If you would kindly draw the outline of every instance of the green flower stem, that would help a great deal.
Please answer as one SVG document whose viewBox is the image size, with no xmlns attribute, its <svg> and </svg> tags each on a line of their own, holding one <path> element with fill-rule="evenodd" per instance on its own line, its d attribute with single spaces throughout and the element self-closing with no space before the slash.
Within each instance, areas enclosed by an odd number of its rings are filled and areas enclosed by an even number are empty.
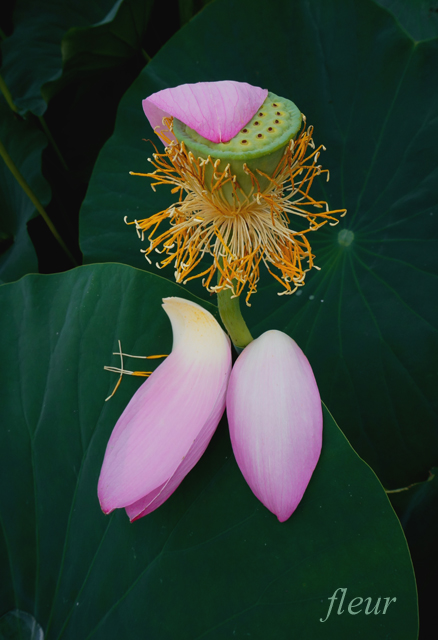
<svg viewBox="0 0 438 640">
<path fill-rule="evenodd" d="M 429 477 L 424 481 L 420 481 L 401 488 L 390 490 L 386 490 L 385 488 L 385 493 L 388 494 L 400 493 L 406 491 L 410 490 L 412 488 L 420 485 L 424 485 L 428 482 L 432 481 L 435 477 L 436 473 L 438 470 L 438 468 L 433 468 L 427 473 L 429 473 Z"/>
<path fill-rule="evenodd" d="M 29 198 L 46 223 L 52 233 L 66 254 L 74 265 L 77 266 L 77 263 L 74 257 L 71 253 L 56 229 L 42 205 L 27 183 L 0 140 L 0 154 L 4 160 L 7 166 L 23 190 Z"/>
<path fill-rule="evenodd" d="M 234 345 L 239 352 L 249 344 L 253 339 L 245 322 L 241 313 L 240 306 L 240 297 L 232 298 L 232 293 L 228 288 L 217 293 L 219 313 L 223 323 Z"/>
<path fill-rule="evenodd" d="M 70 171 L 50 131 L 43 116 L 38 116 L 39 121 L 44 131 L 44 132 L 62 164 L 65 170 Z"/>
<path fill-rule="evenodd" d="M 13 101 L 12 96 L 2 76 L 0 74 L 0 89 L 8 104 L 12 111 L 17 112 L 19 111 Z"/>
</svg>

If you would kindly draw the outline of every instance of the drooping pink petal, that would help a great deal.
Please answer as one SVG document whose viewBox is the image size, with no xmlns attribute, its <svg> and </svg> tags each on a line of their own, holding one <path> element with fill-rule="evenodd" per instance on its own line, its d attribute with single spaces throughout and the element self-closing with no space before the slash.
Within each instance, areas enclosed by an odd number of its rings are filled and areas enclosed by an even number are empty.
<svg viewBox="0 0 438 640">
<path fill-rule="evenodd" d="M 203 427 L 193 442 L 189 450 L 178 467 L 168 481 L 162 485 L 155 491 L 149 494 L 137 502 L 126 507 L 126 511 L 131 521 L 138 519 L 153 511 L 166 501 L 169 496 L 174 492 L 187 474 L 198 461 L 203 454 L 211 439 L 224 412 L 226 391 L 228 379 L 224 383 L 218 395 L 217 401 Z"/>
<path fill-rule="evenodd" d="M 233 450 L 238 464 L 248 484 L 258 499 L 283 522 L 289 518 L 300 502 L 319 458 L 322 444 L 322 411 L 319 393 L 310 364 L 298 345 L 287 335 L 278 331 L 268 331 L 247 346 L 236 361 L 230 377 L 227 394 L 227 413 Z"/>
<path fill-rule="evenodd" d="M 163 307 L 171 320 L 174 339 L 172 352 L 136 392 L 118 421 L 109 440 L 98 484 L 98 495 L 102 510 L 107 514 L 116 508 L 126 507 L 131 520 L 156 509 L 171 494 L 202 455 L 218 424 L 225 407 L 226 386 L 231 368 L 231 353 L 229 340 L 212 315 L 196 304 L 179 298 L 166 298 Z"/>
<path fill-rule="evenodd" d="M 158 126 L 160 131 L 162 127 L 162 118 L 169 115 L 175 117 L 207 139 L 216 143 L 229 141 L 251 120 L 266 98 L 268 91 L 245 83 L 232 81 L 219 81 L 217 82 L 202 82 L 194 84 L 186 84 L 160 91 L 143 100 L 143 108 L 146 116 L 154 130 Z"/>
</svg>

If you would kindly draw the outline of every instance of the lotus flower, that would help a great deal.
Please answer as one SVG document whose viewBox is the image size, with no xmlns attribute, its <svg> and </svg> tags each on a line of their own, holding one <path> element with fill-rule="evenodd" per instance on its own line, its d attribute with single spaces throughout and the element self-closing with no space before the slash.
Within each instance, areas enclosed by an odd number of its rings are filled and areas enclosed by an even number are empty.
<svg viewBox="0 0 438 640">
<path fill-rule="evenodd" d="M 105 514 L 124 506 L 131 522 L 155 510 L 171 495 L 203 454 L 224 412 L 227 383 L 231 368 L 231 352 L 229 339 L 211 314 L 195 303 L 178 298 L 165 298 L 163 307 L 171 322 L 173 331 L 173 347 L 171 353 L 134 395 L 115 426 L 107 446 L 98 484 L 98 498 Z"/>
<path fill-rule="evenodd" d="M 210 293 L 229 289 L 238 297 L 245 288 L 247 302 L 256 291 L 262 265 L 284 287 L 280 294 L 291 294 L 304 284 L 305 275 L 314 265 L 309 234 L 327 223 L 338 224 L 336 214 L 345 215 L 345 209 L 330 211 L 327 203 L 313 198 L 309 192 L 315 177 L 326 172 L 317 162 L 323 146 L 315 147 L 312 136 L 314 127 L 306 128 L 305 119 L 294 103 L 265 89 L 234 81 L 187 84 L 157 92 L 143 100 L 143 109 L 152 127 L 165 145 L 164 153 L 154 153 L 149 160 L 155 169 L 150 173 L 130 173 L 151 178 L 154 191 L 156 185 L 170 185 L 177 199 L 171 206 L 146 218 L 127 222 L 135 225 L 140 238 L 149 242 L 143 252 L 146 259 L 157 250 L 162 256 L 158 268 L 173 264 L 176 282 L 184 284 L 195 277 L 200 279 Z M 211 255 L 211 264 L 206 268 L 201 258 Z"/>
<path fill-rule="evenodd" d="M 279 331 L 268 331 L 247 346 L 236 361 L 230 377 L 227 394 L 227 413 L 233 450 L 238 464 L 246 480 L 256 497 L 282 522 L 288 519 L 297 507 L 302 498 L 319 458 L 322 442 L 322 414 L 320 397 L 313 373 L 308 360 L 293 339 Z"/>
</svg>

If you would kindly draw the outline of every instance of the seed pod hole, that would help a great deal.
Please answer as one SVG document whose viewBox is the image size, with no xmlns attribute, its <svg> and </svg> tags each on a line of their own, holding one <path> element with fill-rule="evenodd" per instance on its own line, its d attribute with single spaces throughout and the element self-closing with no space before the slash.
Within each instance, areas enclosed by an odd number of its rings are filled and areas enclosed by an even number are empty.
<svg viewBox="0 0 438 640">
<path fill-rule="evenodd" d="M 245 139 L 241 141 L 241 144 L 248 144 L 248 141 Z"/>
<path fill-rule="evenodd" d="M 255 121 L 254 124 L 256 126 L 258 126 L 260 123 L 257 121 Z"/>
<path fill-rule="evenodd" d="M 264 137 L 263 136 L 261 133 L 257 135 L 257 139 L 258 137 L 259 139 Z"/>
</svg>

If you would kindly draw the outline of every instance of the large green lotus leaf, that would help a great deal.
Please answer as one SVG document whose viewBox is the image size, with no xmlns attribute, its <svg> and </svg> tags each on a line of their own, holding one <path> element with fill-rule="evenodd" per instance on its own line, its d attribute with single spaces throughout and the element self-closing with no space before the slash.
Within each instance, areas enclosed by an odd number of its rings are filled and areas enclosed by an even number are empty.
<svg viewBox="0 0 438 640">
<path fill-rule="evenodd" d="M 122 0 L 44 0 L 17 0 L 13 16 L 14 26 L 13 34 L 2 43 L 2 64 L 1 73 L 11 93 L 15 104 L 21 113 L 31 111 L 37 115 L 41 115 L 45 112 L 47 105 L 41 94 L 42 85 L 58 78 L 62 72 L 61 42 L 65 33 L 72 27 L 83 27 L 106 20 L 111 20 Z"/>
<path fill-rule="evenodd" d="M 438 36 L 438 4 L 437 0 L 376 0 L 376 2 L 389 10 L 395 17 L 398 21 L 400 25 L 414 40 L 418 41 L 430 39 Z"/>
<path fill-rule="evenodd" d="M 9 282 L 18 279 L 27 273 L 39 271 L 36 253 L 27 229 L 27 222 L 37 214 L 35 207 L 7 166 L 4 160 L 0 157 L 0 230 L 3 234 L 5 251 L 0 255 L 0 283 Z M 10 157 L 32 190 L 45 207 L 51 199 L 51 189 L 41 172 L 41 154 L 47 143 L 46 137 L 32 122 L 23 120 L 12 112 L 4 99 L 0 95 L 0 138 Z"/>
<path fill-rule="evenodd" d="M 310 236 L 320 271 L 308 274 L 306 287 L 290 298 L 278 297 L 279 287 L 274 280 L 262 276 L 258 295 L 253 295 L 249 322 L 256 335 L 271 327 L 289 332 L 306 352 L 314 366 L 321 392 L 352 444 L 371 465 L 388 487 L 402 486 L 423 478 L 438 458 L 438 437 L 436 413 L 436 358 L 438 354 L 435 309 L 438 249 L 436 240 L 438 165 L 437 139 L 438 128 L 437 41 L 414 43 L 387 11 L 366 0 L 351 3 L 344 0 L 259 3 L 221 0 L 207 7 L 161 50 L 126 94 L 119 109 L 115 132 L 98 159 L 82 210 L 81 245 L 86 262 L 116 260 L 148 269 L 134 229 L 123 224 L 125 214 L 129 220 L 146 217 L 173 202 L 168 189 L 152 193 L 149 179 L 127 175 L 129 170 L 148 172 L 152 146 L 141 139 L 154 137 L 142 112 L 141 99 L 154 91 L 181 83 L 229 78 L 265 87 L 296 102 L 315 127 L 314 139 L 328 147 L 322 156 L 322 165 L 330 170 L 331 182 L 314 184 L 314 196 L 326 198 L 332 208 L 347 207 L 348 214 L 337 227 L 326 226 Z M 188 288 L 209 298 L 196 282 Z M 232 39 L 233 47 L 223 45 L 224 32 Z M 172 279 L 172 268 L 160 273 Z"/>
<path fill-rule="evenodd" d="M 34 620 L 42 626 L 46 640 L 114 639 L 118 638 L 176 640 L 239 638 L 319 639 L 323 637 L 415 640 L 417 631 L 416 591 L 410 558 L 400 525 L 376 476 L 353 450 L 325 408 L 322 456 L 303 499 L 292 518 L 282 524 L 256 500 L 240 473 L 232 452 L 224 419 L 205 455 L 166 503 L 149 516 L 130 525 L 123 509 L 105 517 L 100 511 L 95 488 L 106 445 L 117 418 L 139 384 L 138 378 L 125 378 L 113 399 L 104 402 L 118 377 L 103 370 L 103 364 L 118 364 L 113 354 L 119 338 L 125 351 L 136 354 L 167 353 L 171 347 L 170 323 L 160 307 L 162 296 L 188 294 L 167 280 L 126 266 L 111 264 L 82 267 L 66 273 L 47 276 L 30 276 L 0 289 L 1 307 L 7 309 L 0 332 L 4 365 L 0 382 L 1 431 L 0 466 L 4 488 L 0 500 L 1 539 L 0 552 L 1 588 L 0 615 L 17 609 L 19 620 Z M 345 607 L 354 598 L 371 598 L 373 607 L 381 597 L 380 613 L 350 615 Z M 340 593 L 334 611 L 326 621 L 330 597 L 339 587 L 347 590 L 342 614 L 338 612 Z M 383 614 L 384 598 L 395 599 Z M 10 626 L 13 613 L 2 620 Z"/>
</svg>

